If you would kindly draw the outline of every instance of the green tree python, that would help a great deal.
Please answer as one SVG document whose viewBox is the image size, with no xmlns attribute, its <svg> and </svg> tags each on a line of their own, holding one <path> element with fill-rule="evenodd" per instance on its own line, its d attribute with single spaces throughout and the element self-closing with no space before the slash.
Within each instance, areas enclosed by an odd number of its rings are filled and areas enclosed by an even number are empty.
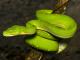
<svg viewBox="0 0 80 60">
<path fill-rule="evenodd" d="M 31 45 L 31 46 L 44 51 L 57 51 L 57 53 L 59 53 L 64 50 L 67 45 L 67 44 L 62 43 L 58 42 L 57 43 L 57 38 L 54 37 L 64 38 L 62 39 L 70 38 L 74 35 L 77 29 L 77 25 L 74 19 L 66 15 L 60 14 L 54 14 L 56 13 L 52 14 L 52 11 L 54 10 L 48 10 L 44 9 L 42 10 L 37 10 L 36 13 L 36 19 L 35 20 L 31 20 L 27 22 L 25 26 L 15 25 L 9 28 L 4 31 L 3 32 L 3 36 L 9 37 L 13 36 L 22 35 L 27 35 L 25 36 L 30 35 L 35 35 L 35 36 L 31 38 L 28 38 L 24 41 L 28 44 Z"/>
</svg>

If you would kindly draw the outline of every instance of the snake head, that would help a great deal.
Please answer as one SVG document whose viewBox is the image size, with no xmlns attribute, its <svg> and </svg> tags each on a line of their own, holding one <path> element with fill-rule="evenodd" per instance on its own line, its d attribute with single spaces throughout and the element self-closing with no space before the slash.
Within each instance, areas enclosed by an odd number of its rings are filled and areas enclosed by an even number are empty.
<svg viewBox="0 0 80 60">
<path fill-rule="evenodd" d="M 25 26 L 15 25 L 10 27 L 4 31 L 3 32 L 3 36 L 10 37 L 20 35 L 31 35 L 35 34 L 36 30 L 36 27 L 28 23 L 28 25 L 27 23 L 25 28 Z"/>
</svg>

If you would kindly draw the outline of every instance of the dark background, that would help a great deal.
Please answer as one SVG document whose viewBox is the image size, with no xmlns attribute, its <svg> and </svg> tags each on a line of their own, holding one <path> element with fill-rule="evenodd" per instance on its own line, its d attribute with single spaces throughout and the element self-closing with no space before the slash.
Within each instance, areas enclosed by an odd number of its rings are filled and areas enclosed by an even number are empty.
<svg viewBox="0 0 80 60">
<path fill-rule="evenodd" d="M 22 60 L 24 57 L 25 53 L 30 49 L 24 44 L 24 37 L 26 36 L 16 37 L 6 38 L 2 36 L 2 32 L 9 27 L 15 24 L 20 25 L 25 25 L 25 23 L 31 19 L 35 18 L 35 12 L 36 10 L 45 8 L 50 9 L 54 9 L 54 7 L 57 2 L 56 0 L 0 0 L 0 60 L 12 60 L 10 59 L 15 60 L 20 60 L 20 59 Z M 71 0 L 69 3 L 69 4 L 67 8 L 67 15 L 68 15 L 74 18 L 78 24 L 78 29 L 74 37 L 70 40 L 68 48 L 66 50 L 59 54 L 54 56 L 52 59 L 53 60 L 80 60 L 79 57 L 80 59 L 80 0 Z M 53 55 L 48 54 L 48 56 L 46 55 L 45 57 L 47 56 L 47 57 L 51 57 Z M 15 57 L 18 56 L 18 58 Z M 23 57 L 23 58 L 21 58 L 19 57 Z M 48 60 L 47 58 L 46 60 Z M 12 56 L 14 57 L 11 57 Z"/>
</svg>

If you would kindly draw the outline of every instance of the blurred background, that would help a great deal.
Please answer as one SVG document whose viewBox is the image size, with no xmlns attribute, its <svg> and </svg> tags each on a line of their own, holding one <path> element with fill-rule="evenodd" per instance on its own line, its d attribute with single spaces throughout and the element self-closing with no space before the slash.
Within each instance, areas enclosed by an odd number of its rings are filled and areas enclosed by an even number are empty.
<svg viewBox="0 0 80 60">
<path fill-rule="evenodd" d="M 15 24 L 20 25 L 25 25 L 25 23 L 31 19 L 37 18 L 35 16 L 35 14 L 36 10 L 41 9 L 53 9 L 53 10 L 55 9 L 55 5 L 56 5 L 58 1 L 56 0 L 0 0 L 0 60 L 12 60 L 10 59 L 15 60 L 25 60 L 24 57 L 24 56 L 28 54 L 26 54 L 30 49 L 24 42 L 24 37 L 26 36 L 20 36 L 16 37 L 6 38 L 2 36 L 2 32 L 9 27 Z M 44 54 L 44 59 L 42 60 L 80 60 L 79 57 L 80 59 L 80 0 L 71 0 L 68 2 L 67 11 L 66 9 L 66 14 L 74 18 L 78 25 L 78 29 L 74 37 L 70 40 L 68 48 L 66 48 L 66 50 L 61 53 L 57 55 L 55 55 L 47 53 Z"/>
</svg>

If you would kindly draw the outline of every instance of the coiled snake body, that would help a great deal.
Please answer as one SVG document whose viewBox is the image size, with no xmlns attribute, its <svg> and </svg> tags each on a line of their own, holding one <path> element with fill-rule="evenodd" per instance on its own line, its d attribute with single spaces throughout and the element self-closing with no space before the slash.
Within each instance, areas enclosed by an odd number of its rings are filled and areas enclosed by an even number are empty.
<svg viewBox="0 0 80 60">
<path fill-rule="evenodd" d="M 36 13 L 36 17 L 38 17 L 34 20 L 32 20 L 26 23 L 26 26 L 23 26 L 15 25 L 9 28 L 3 32 L 3 35 L 8 37 L 12 36 L 21 35 L 25 35 L 23 34 L 28 35 L 32 35 L 36 33 L 35 37 L 31 38 L 33 39 L 28 38 L 30 39 L 26 39 L 26 43 L 30 44 L 31 45 L 36 47 L 34 48 L 36 48 L 47 51 L 55 51 L 59 50 L 59 42 L 56 41 L 58 40 L 54 37 L 52 36 L 55 36 L 61 38 L 68 38 L 72 37 L 75 33 L 77 28 L 77 25 L 75 21 L 70 17 L 66 15 L 58 14 L 52 14 L 52 10 L 38 10 Z"/>
</svg>

